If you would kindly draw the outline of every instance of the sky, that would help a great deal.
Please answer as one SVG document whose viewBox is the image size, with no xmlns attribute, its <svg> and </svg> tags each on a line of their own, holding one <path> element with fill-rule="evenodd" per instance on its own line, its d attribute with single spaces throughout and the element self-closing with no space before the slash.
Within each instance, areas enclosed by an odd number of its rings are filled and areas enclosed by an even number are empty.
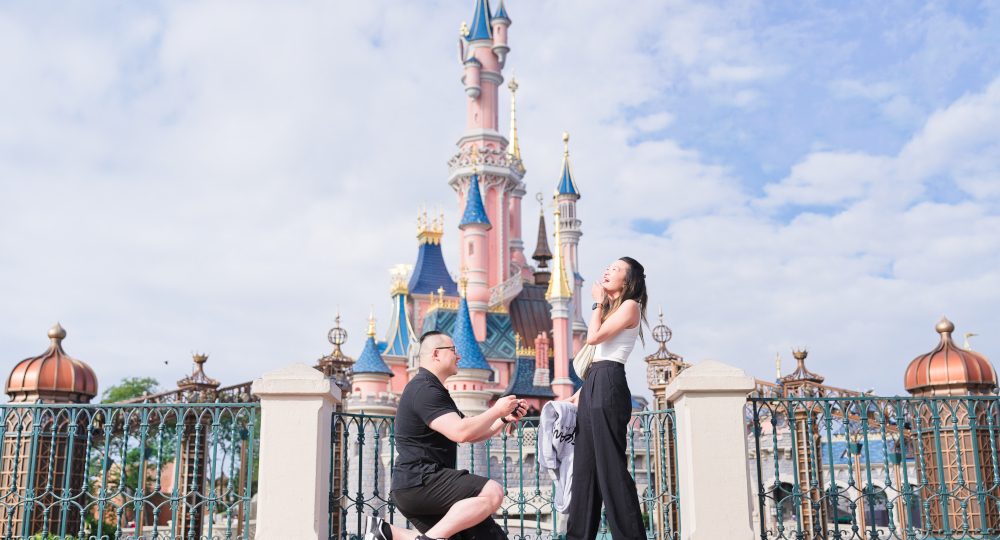
<svg viewBox="0 0 1000 540">
<path fill-rule="evenodd" d="M 630 254 L 647 267 L 651 326 L 660 307 L 675 335 L 668 347 L 691 362 L 714 358 L 763 379 L 774 379 L 776 353 L 793 370 L 792 347 L 809 348 L 808 366 L 832 385 L 891 395 L 904 393 L 902 378 L 907 362 L 938 344 L 934 326 L 944 314 L 956 323 L 958 338 L 973 331 L 972 348 L 992 358 L 1000 354 L 1000 13 L 1000 2 L 817 1 L 508 0 L 511 50 L 504 75 L 518 78 L 518 123 L 526 174 L 524 235 L 529 252 L 536 236 L 537 192 L 551 194 L 560 173 L 563 131 L 569 132 L 572 167 L 582 195 L 581 273 L 589 283 L 616 257 Z M 464 127 L 465 102 L 457 46 L 459 25 L 472 17 L 473 0 L 329 1 L 72 3 L 4 2 L 0 7 L 0 357 L 6 366 L 46 350 L 48 328 L 58 321 L 67 329 L 66 351 L 95 368 L 103 388 L 128 376 L 153 376 L 167 389 L 190 370 L 192 352 L 209 353 L 208 374 L 229 385 L 296 362 L 313 363 L 332 348 L 325 338 L 338 310 L 350 335 L 345 352 L 358 355 L 372 305 L 383 332 L 391 310 L 388 269 L 416 259 L 415 221 L 420 207 L 445 213 L 444 249 L 451 271 L 458 270 L 456 196 L 447 185 L 447 162 Z M 632 392 L 648 396 L 642 359 L 634 353 L 627 370 Z M 506 126 L 509 93 L 501 94 L 501 123 Z"/>
</svg>

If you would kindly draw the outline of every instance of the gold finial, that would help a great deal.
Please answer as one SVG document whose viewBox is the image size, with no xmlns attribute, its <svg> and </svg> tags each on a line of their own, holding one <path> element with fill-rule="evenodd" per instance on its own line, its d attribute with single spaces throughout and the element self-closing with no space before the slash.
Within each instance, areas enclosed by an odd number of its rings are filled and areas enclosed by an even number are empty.
<svg viewBox="0 0 1000 540">
<path fill-rule="evenodd" d="M 570 298 L 572 294 L 568 282 L 562 255 L 561 234 L 561 213 L 557 204 L 554 210 L 555 232 L 555 249 L 551 274 L 546 293 L 546 299 L 550 300 L 555 298 L 566 299 Z"/>
<path fill-rule="evenodd" d="M 437 305 L 439 306 L 443 306 L 444 304 L 444 295 L 445 291 L 442 285 L 437 290 L 438 297 L 437 298 Z"/>
<path fill-rule="evenodd" d="M 374 311 L 374 305 L 371 305 L 371 309 L 369 318 L 369 322 L 367 334 L 370 337 L 374 337 L 376 334 L 376 323 Z"/>
<path fill-rule="evenodd" d="M 510 134 L 510 139 L 508 149 L 508 154 L 520 161 L 521 159 L 517 130 L 516 119 L 516 92 L 519 87 L 515 75 L 507 86 L 511 92 Z M 523 170 L 523 165 L 520 166 Z"/>
<path fill-rule="evenodd" d="M 468 35 L 469 33 L 469 28 L 466 22 L 464 21 L 463 21 L 460 26 L 460 37 L 464 37 Z"/>
<path fill-rule="evenodd" d="M 458 291 L 461 298 L 466 298 L 468 280 L 465 266 L 463 267 L 458 281 Z"/>
<path fill-rule="evenodd" d="M 564 143 L 564 156 L 568 156 L 569 152 L 568 148 L 568 144 L 570 137 L 569 133 L 567 132 L 563 132 L 562 137 L 562 139 Z"/>
<path fill-rule="evenodd" d="M 407 264 L 397 264 L 390 269 L 390 292 L 391 296 L 402 295 L 408 294 L 408 278 L 414 266 Z"/>
<path fill-rule="evenodd" d="M 192 355 L 194 363 L 197 365 L 202 366 L 207 362 L 208 355 L 203 353 L 193 353 Z"/>
<path fill-rule="evenodd" d="M 780 352 L 776 352 L 775 365 L 776 363 L 776 380 L 780 380 L 782 378 L 781 369 L 781 357 Z"/>
<path fill-rule="evenodd" d="M 470 163 L 472 166 L 472 173 L 476 175 L 479 171 L 480 153 L 479 149 L 477 145 L 473 144 L 470 151 Z"/>
<path fill-rule="evenodd" d="M 520 335 L 516 332 L 514 333 L 515 343 L 515 358 L 517 355 L 517 351 L 521 350 L 521 342 Z"/>
<path fill-rule="evenodd" d="M 444 229 L 443 224 L 444 218 L 442 213 L 438 218 L 429 219 L 425 209 L 418 214 L 417 223 L 417 238 L 419 244 L 440 244 Z"/>
</svg>

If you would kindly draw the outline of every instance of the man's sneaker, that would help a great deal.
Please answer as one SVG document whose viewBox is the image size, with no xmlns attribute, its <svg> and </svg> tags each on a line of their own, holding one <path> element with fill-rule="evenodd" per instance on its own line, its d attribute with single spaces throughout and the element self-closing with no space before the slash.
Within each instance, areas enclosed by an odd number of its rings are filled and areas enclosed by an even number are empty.
<svg viewBox="0 0 1000 540">
<path fill-rule="evenodd" d="M 391 526 L 378 516 L 367 516 L 366 519 L 364 531 L 362 535 L 362 540 L 392 540 Z"/>
</svg>

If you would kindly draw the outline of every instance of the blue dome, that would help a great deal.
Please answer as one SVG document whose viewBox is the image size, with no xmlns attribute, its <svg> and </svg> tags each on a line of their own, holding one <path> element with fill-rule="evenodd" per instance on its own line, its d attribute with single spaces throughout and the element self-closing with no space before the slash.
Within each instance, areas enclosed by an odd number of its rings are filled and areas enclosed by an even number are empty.
<svg viewBox="0 0 1000 540">
<path fill-rule="evenodd" d="M 466 202 L 464 212 L 459 226 L 460 230 L 471 224 L 485 224 L 489 228 L 493 228 L 483 205 L 479 187 L 479 179 L 477 174 L 473 174 L 469 181 L 469 188 L 466 197 Z"/>
<path fill-rule="evenodd" d="M 484 355 L 475 337 L 468 307 L 467 300 L 463 297 L 460 301 L 457 317 L 452 337 L 458 353 L 461 357 L 458 363 L 459 369 L 475 369 L 492 370 Z"/>
<path fill-rule="evenodd" d="M 372 336 L 368 336 L 363 349 L 357 360 L 352 367 L 352 372 L 356 374 L 361 373 L 372 373 L 385 374 L 392 376 L 394 375 L 383 359 L 381 355 L 377 344 Z"/>
</svg>

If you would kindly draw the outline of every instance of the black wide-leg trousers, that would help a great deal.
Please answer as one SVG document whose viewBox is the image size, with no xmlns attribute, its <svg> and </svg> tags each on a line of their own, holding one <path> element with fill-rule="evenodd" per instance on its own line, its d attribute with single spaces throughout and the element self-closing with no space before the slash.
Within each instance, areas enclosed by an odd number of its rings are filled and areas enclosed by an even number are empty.
<svg viewBox="0 0 1000 540">
<path fill-rule="evenodd" d="M 635 482 L 628 471 L 626 457 L 626 429 L 631 416 L 631 396 L 627 383 L 623 364 L 611 361 L 598 361 L 591 364 L 579 398 L 570 503 L 567 520 L 567 540 L 594 540 L 598 532 L 602 501 L 605 507 L 608 524 L 614 540 L 646 540 Z"/>
</svg>

